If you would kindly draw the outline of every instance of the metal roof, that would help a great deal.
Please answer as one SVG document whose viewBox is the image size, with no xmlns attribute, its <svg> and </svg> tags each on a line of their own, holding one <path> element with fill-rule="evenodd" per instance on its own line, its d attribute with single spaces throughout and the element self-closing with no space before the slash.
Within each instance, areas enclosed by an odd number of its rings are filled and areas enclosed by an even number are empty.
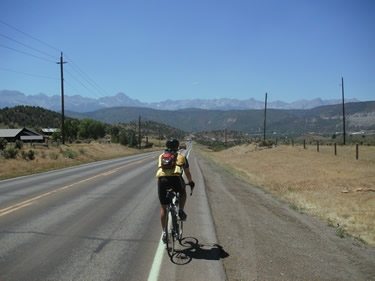
<svg viewBox="0 0 375 281">
<path fill-rule="evenodd" d="M 52 133 L 56 132 L 61 130 L 57 128 L 43 128 L 40 130 L 44 133 Z"/>
<path fill-rule="evenodd" d="M 36 139 L 34 140 L 41 139 L 39 138 L 43 136 L 31 129 L 26 128 L 22 128 L 20 129 L 0 129 L 0 137 L 3 138 L 15 138 L 20 137 L 20 139 L 25 139 L 23 140 L 30 139 Z"/>
<path fill-rule="evenodd" d="M 0 137 L 5 138 L 15 137 L 24 129 L 0 129 Z"/>
</svg>

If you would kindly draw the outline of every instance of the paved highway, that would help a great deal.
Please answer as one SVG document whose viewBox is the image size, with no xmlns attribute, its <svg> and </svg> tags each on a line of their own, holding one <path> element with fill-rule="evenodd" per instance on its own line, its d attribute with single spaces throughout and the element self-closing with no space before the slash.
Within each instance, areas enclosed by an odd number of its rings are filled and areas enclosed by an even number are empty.
<svg viewBox="0 0 375 281">
<path fill-rule="evenodd" d="M 192 197 L 188 198 L 186 209 L 189 218 L 185 224 L 183 245 L 179 245 L 182 254 L 170 259 L 160 241 L 161 232 L 155 173 L 158 153 L 150 153 L 88 164 L 41 174 L 8 180 L 0 181 L 0 280 L 189 280 L 226 280 L 221 258 L 223 253 L 218 245 L 200 169 L 193 151 L 189 156 L 192 174 L 197 186 Z"/>
</svg>

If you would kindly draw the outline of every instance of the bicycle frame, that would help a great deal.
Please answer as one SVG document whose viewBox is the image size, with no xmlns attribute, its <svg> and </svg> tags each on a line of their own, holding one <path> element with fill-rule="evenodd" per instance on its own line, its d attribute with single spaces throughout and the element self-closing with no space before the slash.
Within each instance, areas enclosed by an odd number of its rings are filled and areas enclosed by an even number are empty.
<svg viewBox="0 0 375 281">
<path fill-rule="evenodd" d="M 166 246 L 169 256 L 172 257 L 175 251 L 175 242 L 182 240 L 183 226 L 183 221 L 180 220 L 178 216 L 179 206 L 179 194 L 171 189 L 167 189 L 167 197 L 169 202 L 166 209 Z"/>
</svg>

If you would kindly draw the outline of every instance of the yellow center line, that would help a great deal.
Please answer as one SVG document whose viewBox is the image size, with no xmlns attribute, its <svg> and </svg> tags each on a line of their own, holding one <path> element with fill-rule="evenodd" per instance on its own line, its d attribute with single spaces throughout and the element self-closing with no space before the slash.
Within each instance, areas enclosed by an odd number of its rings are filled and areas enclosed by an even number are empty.
<svg viewBox="0 0 375 281">
<path fill-rule="evenodd" d="M 7 210 L 8 209 L 10 208 L 5 209 L 1 210 L 0 209 L 1 213 L 0 216 L 3 216 L 10 213 L 22 208 L 32 204 L 33 203 L 27 203 L 25 204 L 24 204 L 20 206 L 16 207 L 18 206 L 14 205 L 15 207 L 12 209 L 8 210 Z M 3 213 L 3 210 L 6 210 L 8 211 L 5 211 Z"/>
<path fill-rule="evenodd" d="M 32 204 L 36 201 L 47 196 L 72 187 L 75 185 L 83 183 L 91 180 L 98 177 L 107 176 L 117 172 L 119 170 L 129 166 L 142 163 L 145 159 L 137 161 L 124 165 L 109 171 L 104 172 L 100 174 L 84 179 L 79 181 L 56 189 L 42 194 L 21 202 L 0 210 L 0 217 L 1 217 L 8 214 L 28 206 Z"/>
</svg>

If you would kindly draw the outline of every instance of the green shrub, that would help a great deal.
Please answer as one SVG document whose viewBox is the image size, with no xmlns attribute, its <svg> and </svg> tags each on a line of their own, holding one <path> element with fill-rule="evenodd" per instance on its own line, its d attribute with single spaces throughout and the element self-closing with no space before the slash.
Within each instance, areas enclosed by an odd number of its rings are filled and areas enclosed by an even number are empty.
<svg viewBox="0 0 375 281">
<path fill-rule="evenodd" d="M 226 148 L 224 144 L 216 144 L 213 148 L 213 149 L 215 152 L 219 152 L 223 150 L 225 150 L 225 148 Z"/>
<path fill-rule="evenodd" d="M 27 158 L 27 152 L 23 151 L 21 152 L 21 156 L 25 161 Z"/>
<path fill-rule="evenodd" d="M 13 159 L 17 157 L 18 153 L 19 150 L 14 147 L 10 147 L 10 148 L 4 150 L 3 153 L 4 158 L 9 159 Z"/>
<path fill-rule="evenodd" d="M 348 232 L 343 228 L 342 227 L 338 227 L 336 231 L 336 235 L 341 238 L 344 238 L 349 236 Z"/>
<path fill-rule="evenodd" d="M 258 141 L 257 143 L 259 147 L 271 147 L 276 144 L 275 140 L 271 139 L 267 139 L 269 140 L 264 140 L 266 141 L 262 140 Z"/>
<path fill-rule="evenodd" d="M 67 150 L 62 150 L 62 153 L 64 157 L 71 159 L 75 159 L 77 156 L 77 152 L 74 151 L 70 149 L 65 149 Z"/>
<path fill-rule="evenodd" d="M 22 151 L 21 154 L 22 158 L 26 160 L 26 159 L 33 160 L 35 159 L 35 152 L 32 150 L 27 151 L 29 152 Z"/>
<path fill-rule="evenodd" d="M 27 154 L 27 155 L 30 160 L 34 160 L 35 158 L 35 154 L 34 150 L 29 150 Z"/>
<path fill-rule="evenodd" d="M 4 150 L 8 142 L 7 141 L 5 138 L 0 138 L 0 150 Z"/>
<path fill-rule="evenodd" d="M 55 160 L 57 160 L 59 156 L 60 155 L 54 152 L 50 152 L 49 155 L 50 159 Z"/>
<path fill-rule="evenodd" d="M 23 145 L 23 142 L 19 140 L 16 140 L 15 147 L 17 149 L 22 149 Z"/>
</svg>

